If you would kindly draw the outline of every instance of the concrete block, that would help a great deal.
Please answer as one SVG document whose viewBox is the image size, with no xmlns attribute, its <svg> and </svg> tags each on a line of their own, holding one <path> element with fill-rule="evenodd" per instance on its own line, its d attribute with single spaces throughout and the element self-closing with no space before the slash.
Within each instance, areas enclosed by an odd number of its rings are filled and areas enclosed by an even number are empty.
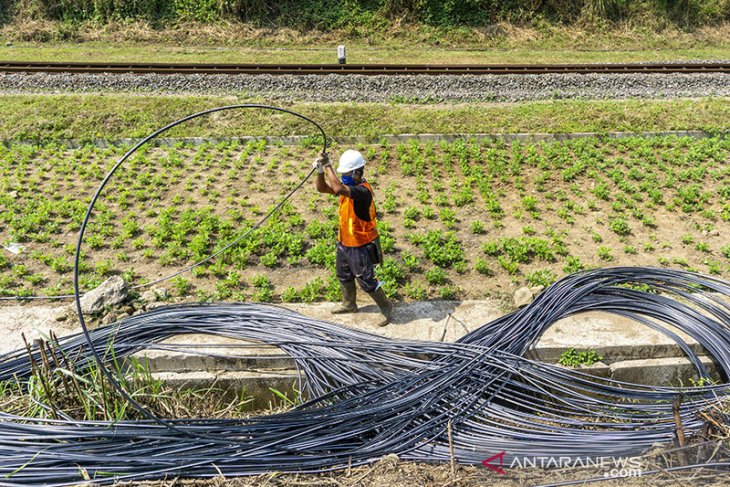
<svg viewBox="0 0 730 487">
<path fill-rule="evenodd" d="M 570 370 L 575 370 L 580 372 L 585 373 L 598 377 L 607 378 L 611 378 L 611 368 L 606 364 L 602 362 L 597 362 L 590 365 L 584 365 L 577 367 L 567 367 L 557 364 L 557 365 Z"/>
<path fill-rule="evenodd" d="M 691 379 L 698 381 L 699 377 L 695 368 L 688 359 L 681 357 L 668 357 L 664 358 L 645 359 L 616 362 L 610 365 L 612 379 L 619 381 L 640 384 L 662 386 L 684 386 L 689 387 L 693 386 Z M 716 381 L 720 380 L 718 370 L 712 361 L 707 356 L 701 356 L 701 361 L 708 370 L 712 379 Z"/>
<path fill-rule="evenodd" d="M 215 370 L 239 371 L 246 370 L 274 370 L 295 368 L 294 362 L 291 358 L 278 348 L 230 338 L 198 334 L 173 337 L 154 347 L 134 354 L 135 358 L 146 364 L 151 372 L 163 372 L 168 371 L 185 372 Z"/>
<path fill-rule="evenodd" d="M 272 392 L 272 388 L 282 393 L 293 401 L 297 401 L 299 382 L 297 373 L 294 369 L 275 372 L 255 372 L 233 371 L 211 372 L 207 371 L 185 372 L 159 372 L 151 374 L 153 378 L 159 380 L 164 384 L 180 390 L 204 390 L 215 389 L 217 394 L 225 400 L 231 400 L 242 395 L 252 401 L 245 405 L 246 410 L 254 410 L 284 405 L 285 401 Z"/>
<path fill-rule="evenodd" d="M 691 385 L 688 378 L 696 376 L 694 370 L 673 341 L 661 333 L 633 321 L 606 313 L 590 312 L 560 320 L 548 329 L 527 357 L 547 363 L 556 363 L 563 352 L 572 347 L 578 350 L 594 350 L 603 357 L 604 365 L 598 364 L 584 370 L 599 377 L 611 377 L 620 381 L 659 385 Z M 286 381 L 295 376 L 293 361 L 278 348 L 239 340 L 207 335 L 186 335 L 173 338 L 137 354 L 137 358 L 147 362 L 151 371 L 177 383 L 209 387 L 215 379 L 230 384 L 247 384 L 246 390 L 262 394 L 266 403 L 271 396 L 268 386 L 281 390 L 286 389 Z M 376 324 L 380 316 L 379 311 L 369 297 L 360 293 L 360 312 L 350 315 L 331 315 L 336 303 L 292 304 L 286 306 L 309 317 L 335 322 L 347 327 L 380 335 L 390 339 L 418 340 L 452 342 L 503 314 L 495 301 L 433 301 L 410 303 L 398 303 L 395 307 L 393 321 L 389 326 L 380 329 Z M 7 339 L 0 343 L 0 353 L 22 348 L 21 332 L 31 339 L 52 328 L 60 336 L 79 330 L 74 319 L 60 324 L 55 318 L 59 308 L 27 306 L 8 306 L 0 309 L 0 323 L 5 323 L 3 330 Z M 674 330 L 700 355 L 707 355 L 694 340 Z M 717 380 L 717 372 L 709 359 L 703 359 Z"/>
<path fill-rule="evenodd" d="M 549 363 L 556 363 L 563 352 L 572 347 L 580 351 L 596 350 L 606 363 L 635 359 L 674 357 L 683 357 L 684 353 L 673 340 L 662 333 L 627 318 L 602 312 L 586 312 L 560 320 L 547 329 L 538 342 L 529 353 L 530 358 Z M 707 353 L 694 339 L 672 327 L 670 330 L 678 335 L 698 354 Z"/>
</svg>

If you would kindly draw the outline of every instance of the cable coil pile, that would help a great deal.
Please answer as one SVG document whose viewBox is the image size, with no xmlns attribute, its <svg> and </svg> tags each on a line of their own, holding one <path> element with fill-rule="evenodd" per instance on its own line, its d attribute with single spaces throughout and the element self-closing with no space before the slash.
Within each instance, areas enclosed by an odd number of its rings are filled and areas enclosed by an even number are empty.
<svg viewBox="0 0 730 487">
<path fill-rule="evenodd" d="M 672 442 L 676 430 L 671 406 L 680 391 L 685 396 L 680 410 L 686 434 L 696 434 L 703 423 L 697 414 L 730 397 L 728 384 L 688 388 L 658 387 L 618 382 L 527 359 L 523 356 L 554 321 L 584 311 L 601 311 L 632 318 L 673 338 L 691 360 L 701 378 L 709 375 L 695 352 L 666 326 L 675 327 L 698 341 L 712 357 L 723 379 L 730 373 L 730 283 L 683 271 L 649 268 L 611 268 L 584 272 L 566 277 L 543 292 L 530 306 L 488 323 L 454 343 L 393 340 L 306 317 L 275 306 L 241 303 L 179 305 L 157 309 L 90 332 L 91 342 L 100 354 L 113 337 L 117 359 L 182 334 L 199 333 L 259 342 L 279 347 L 297 363 L 307 395 L 314 398 L 289 412 L 243 420 L 171 419 L 172 428 L 151 420 L 110 423 L 30 419 L 0 414 L 0 473 L 13 483 L 66 485 L 82 481 L 81 468 L 99 483 L 115 480 L 254 475 L 270 471 L 318 472 L 371 462 L 388 453 L 419 462 L 449 460 L 447 425 L 452 423 L 455 458 L 461 463 L 477 463 L 504 450 L 506 464 L 515 458 L 551 455 L 562 457 L 614 457 L 638 454 L 657 442 Z M 0 380 L 30 376 L 31 367 L 26 351 L 19 351 L 0 356 Z M 63 352 L 90 364 L 95 360 L 81 333 L 58 340 Z M 628 283 L 651 288 L 655 293 L 621 285 Z"/>
</svg>

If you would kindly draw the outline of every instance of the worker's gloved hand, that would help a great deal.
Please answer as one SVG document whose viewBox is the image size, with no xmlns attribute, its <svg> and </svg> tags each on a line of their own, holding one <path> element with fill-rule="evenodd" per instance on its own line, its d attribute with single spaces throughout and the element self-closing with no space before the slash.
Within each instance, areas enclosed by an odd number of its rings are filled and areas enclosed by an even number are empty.
<svg viewBox="0 0 730 487">
<path fill-rule="evenodd" d="M 316 160 L 313 166 L 317 168 L 317 172 L 321 174 L 322 173 L 323 173 L 326 166 L 330 165 L 329 157 L 326 153 L 322 153 Z"/>
<path fill-rule="evenodd" d="M 315 170 L 316 169 L 318 174 L 322 174 L 324 171 L 324 169 L 319 159 L 317 159 L 313 162 L 312 166 Z"/>
</svg>

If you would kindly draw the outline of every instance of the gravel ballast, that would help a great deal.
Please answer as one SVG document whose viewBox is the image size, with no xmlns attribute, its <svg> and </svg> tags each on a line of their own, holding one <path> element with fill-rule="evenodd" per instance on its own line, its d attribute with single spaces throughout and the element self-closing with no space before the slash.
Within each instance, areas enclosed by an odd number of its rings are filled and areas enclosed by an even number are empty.
<svg viewBox="0 0 730 487">
<path fill-rule="evenodd" d="M 730 74 L 712 73 L 686 74 L 556 74 L 524 75 L 393 75 L 387 76 L 345 75 L 262 75 L 148 74 L 144 75 L 122 74 L 11 73 L 0 75 L 0 92 L 11 94 L 85 93 L 114 93 L 215 95 L 232 94 L 275 100 L 325 102 L 398 102 L 409 103 L 495 101 L 502 102 L 559 99 L 692 98 L 715 96 L 719 97 L 730 96 Z"/>
</svg>

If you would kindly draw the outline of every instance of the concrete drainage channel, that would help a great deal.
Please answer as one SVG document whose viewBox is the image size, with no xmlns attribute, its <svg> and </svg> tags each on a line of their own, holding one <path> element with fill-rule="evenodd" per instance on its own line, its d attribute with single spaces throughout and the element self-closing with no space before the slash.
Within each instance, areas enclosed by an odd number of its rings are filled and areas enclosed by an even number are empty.
<svg viewBox="0 0 730 487">
<path fill-rule="evenodd" d="M 591 312 L 561 320 L 549 329 L 528 356 L 547 363 L 557 363 L 564 352 L 572 348 L 579 351 L 594 351 L 603 359 L 581 369 L 588 373 L 620 381 L 661 386 L 690 386 L 698 378 L 694 368 L 676 344 L 663 334 L 627 319 L 603 313 Z M 197 388 L 215 383 L 223 390 L 239 393 L 242 387 L 246 394 L 254 398 L 253 407 L 263 407 L 278 400 L 270 387 L 294 399 L 298 386 L 297 372 L 292 360 L 276 348 L 268 347 L 240 348 L 240 342 L 198 335 L 178 338 L 167 342 L 170 346 L 165 349 L 148 350 L 137 355 L 147 360 L 154 376 L 178 387 Z M 438 341 L 453 341 L 500 315 L 495 303 L 485 301 L 401 303 L 396 309 L 395 323 L 381 330 L 370 324 L 377 312 L 374 306 L 350 317 L 330 315 L 333 304 L 287 306 L 308 316 L 335 322 L 392 338 Z M 713 379 L 720 380 L 717 371 L 700 346 L 687 336 L 675 330 L 701 357 Z M 196 346 L 194 350 L 186 348 L 186 344 Z"/>
<path fill-rule="evenodd" d="M 293 400 L 299 387 L 297 371 L 292 360 L 279 349 L 225 338 L 201 335 L 189 335 L 173 338 L 137 354 L 138 360 L 146 361 L 153 376 L 174 387 L 196 389 L 214 387 L 226 394 L 243 394 L 252 400 L 248 407 L 256 409 L 286 402 L 276 391 Z M 533 359 L 548 363 L 557 363 L 563 353 L 572 348 L 578 351 L 595 351 L 602 359 L 582 369 L 591 374 L 620 381 L 661 386 L 691 386 L 697 378 L 696 372 L 679 347 L 667 336 L 646 326 L 618 316 L 595 312 L 588 312 L 561 320 L 549 328 L 528 356 Z M 284 305 L 289 308 L 310 317 L 329 321 L 396 339 L 439 341 L 451 342 L 503 314 L 495 301 L 429 301 L 397 304 L 393 323 L 385 328 L 376 327 L 377 309 L 370 303 L 362 302 L 360 312 L 352 315 L 330 315 L 334 303 Z M 0 354 L 22 347 L 21 332 L 29 339 L 46 335 L 51 328 L 60 336 L 79 331 L 73 319 L 63 322 L 56 321 L 58 307 L 21 305 L 0 308 L 0 329 L 7 338 L 0 346 Z M 692 339 L 680 332 L 673 330 L 698 354 L 714 379 L 720 379 L 716 369 L 701 347 Z"/>
</svg>

